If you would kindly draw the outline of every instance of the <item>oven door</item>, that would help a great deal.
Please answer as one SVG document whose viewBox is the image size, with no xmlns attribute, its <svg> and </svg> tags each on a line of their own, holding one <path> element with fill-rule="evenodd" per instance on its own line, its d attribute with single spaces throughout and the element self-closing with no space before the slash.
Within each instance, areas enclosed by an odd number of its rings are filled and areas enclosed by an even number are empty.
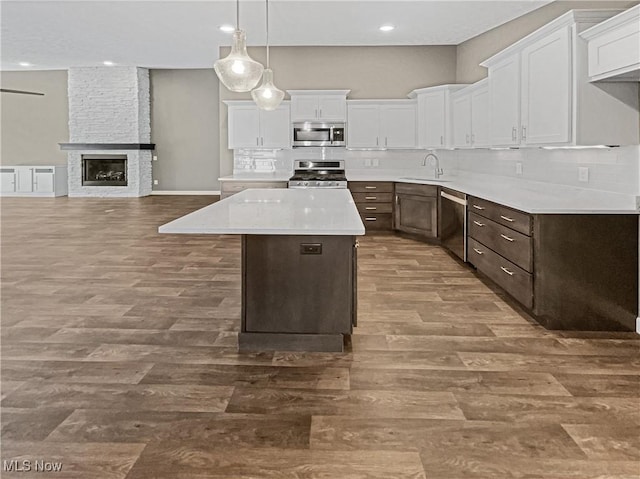
<svg viewBox="0 0 640 479">
<path fill-rule="evenodd" d="M 293 125 L 293 140 L 292 144 L 294 147 L 315 146 L 331 146 L 332 142 L 332 126 L 328 124 L 297 123 Z"/>
</svg>

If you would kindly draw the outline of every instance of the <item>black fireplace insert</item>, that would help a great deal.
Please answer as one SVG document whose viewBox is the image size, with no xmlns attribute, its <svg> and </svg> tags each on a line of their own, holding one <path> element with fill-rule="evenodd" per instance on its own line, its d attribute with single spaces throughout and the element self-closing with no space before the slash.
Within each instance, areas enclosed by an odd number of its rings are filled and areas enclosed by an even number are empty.
<svg viewBox="0 0 640 479">
<path fill-rule="evenodd" d="M 82 155 L 82 186 L 127 186 L 127 155 L 109 155 L 105 154 L 101 155 L 93 154 L 88 155 Z"/>
</svg>

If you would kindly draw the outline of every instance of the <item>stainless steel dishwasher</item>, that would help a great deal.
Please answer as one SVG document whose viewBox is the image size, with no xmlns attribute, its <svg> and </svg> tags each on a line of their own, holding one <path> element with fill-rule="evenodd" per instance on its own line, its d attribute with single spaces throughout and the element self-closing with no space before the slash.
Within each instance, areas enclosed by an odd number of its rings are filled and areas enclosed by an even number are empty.
<svg viewBox="0 0 640 479">
<path fill-rule="evenodd" d="M 442 246 L 446 248 L 457 256 L 463 261 L 467 262 L 467 198 L 466 194 L 446 188 L 441 188 L 440 192 L 439 224 L 440 237 Z"/>
</svg>

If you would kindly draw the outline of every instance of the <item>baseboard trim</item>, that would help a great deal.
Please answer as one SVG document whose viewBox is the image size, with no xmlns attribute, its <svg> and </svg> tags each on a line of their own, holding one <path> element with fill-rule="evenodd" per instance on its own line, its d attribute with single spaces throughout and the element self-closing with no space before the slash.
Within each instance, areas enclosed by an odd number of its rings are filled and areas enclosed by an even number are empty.
<svg viewBox="0 0 640 479">
<path fill-rule="evenodd" d="M 220 195 L 221 191 L 182 191 L 160 190 L 153 190 L 150 195 L 209 195 Z"/>
</svg>

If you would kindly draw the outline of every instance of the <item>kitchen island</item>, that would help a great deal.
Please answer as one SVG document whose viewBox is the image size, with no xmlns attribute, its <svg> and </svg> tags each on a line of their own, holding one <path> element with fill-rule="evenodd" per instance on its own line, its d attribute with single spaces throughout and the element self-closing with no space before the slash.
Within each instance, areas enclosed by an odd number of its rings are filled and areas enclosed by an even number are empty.
<svg viewBox="0 0 640 479">
<path fill-rule="evenodd" d="M 249 189 L 160 226 L 159 233 L 200 234 L 242 234 L 242 290 L 241 331 L 239 335 L 239 350 L 251 350 L 343 351 L 343 336 L 351 334 L 356 318 L 356 273 L 357 267 L 356 236 L 364 235 L 365 231 L 351 194 L 347 189 Z"/>
</svg>

